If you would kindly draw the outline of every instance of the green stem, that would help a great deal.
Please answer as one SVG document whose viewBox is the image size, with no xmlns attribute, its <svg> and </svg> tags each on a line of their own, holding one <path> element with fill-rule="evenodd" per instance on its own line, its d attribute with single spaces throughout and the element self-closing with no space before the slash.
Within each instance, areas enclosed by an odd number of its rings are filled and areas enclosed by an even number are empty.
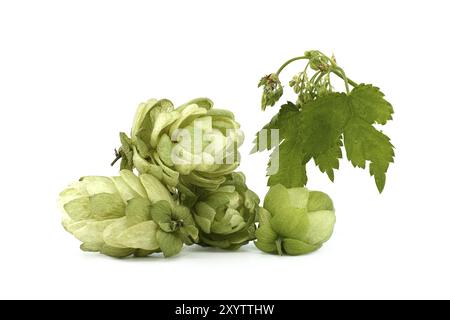
<svg viewBox="0 0 450 320">
<path fill-rule="evenodd" d="M 315 78 L 315 84 L 318 84 L 323 77 L 329 74 L 329 72 L 325 73 L 321 72 L 319 76 L 318 76 L 316 80 Z"/>
<path fill-rule="evenodd" d="M 346 92 L 348 95 L 350 92 L 348 80 L 346 76 L 344 71 L 340 68 L 337 68 L 338 72 L 342 75 L 343 79 L 342 77 L 343 81 L 344 79 Z"/>
<path fill-rule="evenodd" d="M 301 85 L 300 92 L 304 92 L 303 91 L 305 85 L 305 81 L 302 81 L 307 79 L 307 71 L 310 65 L 310 62 L 308 62 L 302 74 L 303 79 L 302 80 Z"/>
<path fill-rule="evenodd" d="M 327 76 L 328 88 L 330 92 L 332 92 L 332 88 L 333 90 L 331 83 L 330 71 L 329 73 L 328 71 Z"/>
<path fill-rule="evenodd" d="M 285 67 L 286 67 L 291 63 L 298 60 L 308 59 L 307 57 L 303 56 L 298 56 L 300 57 L 296 57 L 291 59 L 287 61 L 280 67 L 276 73 L 277 76 L 279 76 L 281 72 L 282 72 Z"/>
<path fill-rule="evenodd" d="M 279 237 L 276 241 L 276 246 L 278 254 L 281 256 L 283 255 L 282 246 L 281 247 L 282 241 L 281 237 L 280 239 Z"/>
<path fill-rule="evenodd" d="M 315 83 L 316 79 L 317 77 L 318 79 L 318 75 L 319 77 L 322 73 L 321 71 L 317 71 L 312 77 L 310 80 L 311 83 Z"/>
<path fill-rule="evenodd" d="M 348 94 L 350 91 L 349 84 L 353 87 L 357 87 L 358 83 L 348 78 L 342 68 L 339 67 L 334 61 L 324 54 L 320 52 L 319 53 L 332 65 L 332 69 L 331 71 L 345 82 L 345 87 Z M 276 73 L 278 77 L 282 71 L 290 64 L 293 62 L 300 60 L 305 60 L 309 59 L 305 56 L 299 56 L 288 60 L 280 67 Z M 305 69 L 307 69 L 309 65 L 309 62 L 308 64 Z"/>
<path fill-rule="evenodd" d="M 115 155 L 116 157 L 112 163 L 111 162 L 111 166 L 114 166 L 122 157 L 122 155 L 117 150 L 113 150 L 115 151 Z"/>
<path fill-rule="evenodd" d="M 346 87 L 347 93 L 349 92 L 349 88 L 348 86 L 349 84 L 354 87 L 357 87 L 358 85 L 357 83 L 350 79 L 345 75 L 345 73 L 342 68 L 337 65 L 334 60 L 329 58 L 329 57 L 322 53 L 323 52 L 317 51 L 330 62 L 333 68 L 332 67 L 332 72 L 345 81 L 345 85 Z"/>
<path fill-rule="evenodd" d="M 306 74 L 311 63 L 310 64 L 310 60 L 306 65 L 304 69 L 303 73 Z"/>
<path fill-rule="evenodd" d="M 343 75 L 340 74 L 333 71 L 334 75 L 335 74 L 339 77 L 345 81 L 346 78 L 348 83 L 349 84 L 353 87 L 357 87 L 359 84 Z"/>
</svg>

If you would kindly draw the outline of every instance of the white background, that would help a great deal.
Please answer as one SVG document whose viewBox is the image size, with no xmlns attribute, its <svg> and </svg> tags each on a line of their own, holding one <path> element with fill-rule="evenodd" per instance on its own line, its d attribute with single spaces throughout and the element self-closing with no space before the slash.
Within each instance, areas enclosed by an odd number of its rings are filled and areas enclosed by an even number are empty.
<svg viewBox="0 0 450 320">
<path fill-rule="evenodd" d="M 1 145 L 0 298 L 137 298 L 154 299 L 253 298 L 257 299 L 374 298 L 450 298 L 450 287 L 449 136 L 449 1 L 443 1 L 157 1 L 16 1 L 1 1 L 0 8 L 0 121 Z M 119 260 L 80 251 L 76 240 L 60 227 L 60 214 L 56 205 L 57 195 L 68 183 L 85 175 L 115 175 L 117 168 L 108 167 L 118 143 L 118 131 L 129 131 L 136 105 L 151 97 L 168 98 L 179 104 L 198 96 L 209 96 L 218 106 L 233 110 L 247 136 L 241 169 L 247 174 L 249 185 L 263 197 L 266 191 L 265 171 L 267 155 L 250 155 L 252 135 L 277 111 L 259 112 L 260 91 L 255 87 L 261 76 L 276 70 L 283 61 L 311 49 L 319 49 L 335 56 L 352 79 L 380 86 L 396 110 L 395 120 L 384 129 L 396 146 L 396 163 L 390 168 L 385 192 L 380 196 L 367 171 L 353 169 L 345 159 L 333 185 L 316 168 L 311 168 L 309 188 L 326 191 L 335 201 L 338 219 L 334 236 L 320 251 L 307 256 L 282 258 L 261 253 L 252 244 L 234 253 L 191 247 L 173 259 L 158 258 Z M 284 82 L 301 68 L 300 64 L 286 71 Z"/>
</svg>

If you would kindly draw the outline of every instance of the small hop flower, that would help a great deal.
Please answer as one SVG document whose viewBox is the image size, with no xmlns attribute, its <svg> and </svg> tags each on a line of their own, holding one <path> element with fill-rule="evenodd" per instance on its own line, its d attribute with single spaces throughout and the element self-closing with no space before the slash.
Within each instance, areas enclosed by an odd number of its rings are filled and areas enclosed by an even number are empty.
<svg viewBox="0 0 450 320">
<path fill-rule="evenodd" d="M 322 54 L 318 51 L 309 51 L 305 53 L 305 56 L 309 58 L 310 64 L 311 69 L 316 71 L 327 72 L 331 69 L 331 67 L 329 63 L 329 59 Z"/>
<path fill-rule="evenodd" d="M 259 83 L 258 87 L 263 86 L 263 93 L 261 102 L 262 110 L 265 110 L 267 106 L 274 106 L 276 102 L 280 99 L 283 94 L 283 88 L 281 83 L 277 75 L 272 73 L 262 78 Z"/>
</svg>

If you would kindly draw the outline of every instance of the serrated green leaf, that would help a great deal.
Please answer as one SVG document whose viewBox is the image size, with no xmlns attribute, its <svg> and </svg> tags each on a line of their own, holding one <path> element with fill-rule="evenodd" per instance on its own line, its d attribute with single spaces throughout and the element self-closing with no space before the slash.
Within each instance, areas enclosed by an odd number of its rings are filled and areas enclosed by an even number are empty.
<svg viewBox="0 0 450 320">
<path fill-rule="evenodd" d="M 299 140 L 286 140 L 271 154 L 268 172 L 269 176 L 268 185 L 273 186 L 277 184 L 282 184 L 289 187 L 305 186 L 308 180 L 307 176 L 306 169 L 301 151 L 301 144 Z M 270 169 L 273 166 L 278 162 L 278 170 L 276 174 L 271 174 Z"/>
<path fill-rule="evenodd" d="M 374 176 L 376 184 L 380 193 L 383 191 L 386 179 L 386 173 L 390 164 L 394 161 L 394 150 L 389 138 L 381 132 L 377 130 L 367 122 L 354 116 L 348 123 L 345 129 L 344 136 L 344 141 L 348 159 L 356 167 L 365 168 L 366 161 L 370 161 L 370 172 L 371 176 Z"/>
<path fill-rule="evenodd" d="M 283 139 L 288 138 L 292 138 L 293 133 L 296 133 L 296 129 L 297 129 L 300 123 L 300 113 L 297 105 L 291 102 L 287 102 L 287 103 L 281 106 L 278 118 L 275 129 L 280 129 L 280 137 Z"/>
<path fill-rule="evenodd" d="M 371 126 L 375 123 L 384 124 L 392 118 L 393 109 L 379 89 L 370 85 L 360 85 L 355 88 L 349 96 L 343 93 L 333 93 L 322 96 L 304 104 L 300 110 L 292 104 L 285 105 L 266 127 L 271 128 L 276 127 L 280 129 L 280 145 L 271 153 L 268 172 L 269 178 L 268 185 L 272 186 L 280 183 L 288 187 L 301 187 L 306 185 L 307 181 L 306 164 L 313 158 L 320 170 L 328 175 L 331 181 L 334 181 L 334 170 L 339 169 L 339 161 L 342 157 L 342 139 L 343 135 L 348 158 L 354 166 L 365 168 L 366 161 L 370 161 L 370 174 L 375 177 L 376 184 L 380 192 L 384 189 L 387 170 L 394 157 L 393 147 L 388 137 Z M 257 136 L 254 152 L 277 147 L 274 142 L 270 141 L 264 145 Z"/>
<path fill-rule="evenodd" d="M 299 129 L 302 137 L 302 147 L 304 154 L 316 157 L 336 147 L 336 142 L 342 134 L 345 126 L 350 116 L 350 109 L 348 103 L 348 97 L 344 94 L 333 93 L 311 101 L 303 106 L 301 114 L 300 127 Z"/>
<path fill-rule="evenodd" d="M 260 152 L 267 150 L 270 150 L 279 145 L 282 139 L 286 138 L 286 129 L 290 130 L 291 122 L 295 122 L 296 118 L 299 114 L 298 108 L 294 103 L 289 102 L 281 106 L 280 110 L 271 120 L 257 135 L 254 141 L 254 147 L 251 153 Z M 278 134 L 273 135 L 272 130 L 279 130 Z M 278 141 L 272 141 L 272 137 L 278 137 Z"/>
<path fill-rule="evenodd" d="M 333 146 L 324 152 L 314 157 L 315 163 L 319 167 L 320 171 L 327 174 L 330 180 L 334 182 L 334 170 L 339 170 L 339 161 L 342 157 L 342 153 L 341 148 L 343 145 L 341 137 L 339 137 L 338 142 Z"/>
<path fill-rule="evenodd" d="M 271 132 L 272 129 L 278 129 L 277 126 L 278 116 L 279 114 L 277 113 L 268 124 L 265 125 L 256 135 L 255 141 L 254 139 L 253 141 L 253 145 L 254 145 L 252 150 L 250 153 L 254 154 L 252 153 L 260 152 L 268 150 L 272 150 L 275 146 L 272 142 L 272 138 L 273 134 Z"/>
<path fill-rule="evenodd" d="M 371 124 L 377 123 L 383 125 L 387 123 L 387 121 L 392 120 L 392 115 L 394 112 L 392 105 L 384 99 L 384 95 L 379 88 L 369 85 L 361 84 L 353 89 L 350 95 L 350 99 L 353 111 L 356 114 L 362 119 Z"/>
<path fill-rule="evenodd" d="M 302 140 L 298 133 L 298 129 L 300 125 L 301 117 L 301 112 L 298 111 L 298 107 L 291 103 L 286 103 L 281 109 L 277 119 L 273 125 L 278 126 L 279 130 L 280 145 L 275 148 L 271 154 L 267 173 L 269 177 L 268 185 L 273 186 L 277 184 L 282 184 L 287 187 L 304 186 L 307 182 L 306 168 L 302 148 Z"/>
</svg>

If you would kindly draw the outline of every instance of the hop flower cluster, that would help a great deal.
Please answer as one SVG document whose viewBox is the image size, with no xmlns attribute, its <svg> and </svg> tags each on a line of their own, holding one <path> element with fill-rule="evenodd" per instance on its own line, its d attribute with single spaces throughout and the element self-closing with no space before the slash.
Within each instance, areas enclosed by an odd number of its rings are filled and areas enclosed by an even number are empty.
<svg viewBox="0 0 450 320">
<path fill-rule="evenodd" d="M 237 150 L 243 141 L 243 134 L 232 113 L 226 110 L 214 109 L 212 100 L 200 97 L 177 108 L 168 100 L 151 99 L 139 105 L 130 135 L 120 134 L 122 146 L 116 154 L 121 161 L 120 175 L 115 177 L 85 177 L 72 184 L 60 194 L 59 202 L 63 213 L 63 227 L 81 242 L 81 250 L 99 252 L 109 256 L 121 258 L 133 255 L 139 257 L 161 252 L 167 258 L 179 253 L 183 247 L 195 244 L 233 250 L 237 249 L 255 239 L 255 224 L 259 203 L 259 197 L 247 187 L 244 174 L 235 171 L 239 165 L 239 154 Z"/>
</svg>

